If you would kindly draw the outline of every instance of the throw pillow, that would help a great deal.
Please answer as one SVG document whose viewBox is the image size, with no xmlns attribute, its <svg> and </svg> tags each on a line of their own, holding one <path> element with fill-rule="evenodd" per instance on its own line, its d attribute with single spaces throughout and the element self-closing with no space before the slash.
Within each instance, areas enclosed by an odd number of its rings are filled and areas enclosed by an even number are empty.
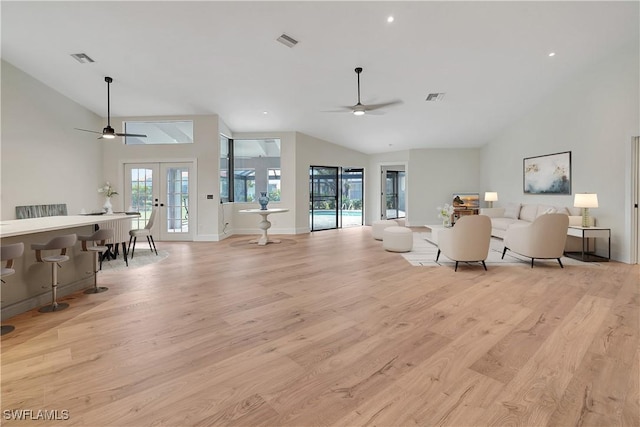
<svg viewBox="0 0 640 427">
<path fill-rule="evenodd" d="M 510 203 L 505 206 L 504 217 L 507 218 L 518 219 L 520 211 L 521 205 L 518 203 Z"/>
<path fill-rule="evenodd" d="M 538 209 L 538 205 L 534 204 L 525 204 L 521 207 L 519 219 L 527 221 L 529 222 L 533 222 L 537 216 Z"/>
<path fill-rule="evenodd" d="M 535 216 L 539 216 L 544 214 L 555 213 L 558 211 L 555 207 L 548 205 L 538 205 L 537 211 L 537 215 Z"/>
</svg>

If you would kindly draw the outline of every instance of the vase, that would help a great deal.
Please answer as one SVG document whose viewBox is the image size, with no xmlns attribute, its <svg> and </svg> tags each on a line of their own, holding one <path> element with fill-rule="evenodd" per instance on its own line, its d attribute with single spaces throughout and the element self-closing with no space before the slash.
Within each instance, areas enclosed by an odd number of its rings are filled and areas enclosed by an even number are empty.
<svg viewBox="0 0 640 427">
<path fill-rule="evenodd" d="M 267 210 L 267 205 L 269 201 L 269 197 L 268 197 L 266 192 L 260 192 L 260 196 L 258 197 L 258 201 L 260 205 L 260 209 L 263 210 Z"/>
<path fill-rule="evenodd" d="M 450 218 L 443 218 L 443 226 L 446 227 L 451 227 L 451 223 Z"/>
<path fill-rule="evenodd" d="M 106 214 L 113 214 L 112 206 L 111 201 L 111 197 L 106 197 L 105 200 L 105 204 L 104 202 L 103 209 L 104 209 Z"/>
</svg>

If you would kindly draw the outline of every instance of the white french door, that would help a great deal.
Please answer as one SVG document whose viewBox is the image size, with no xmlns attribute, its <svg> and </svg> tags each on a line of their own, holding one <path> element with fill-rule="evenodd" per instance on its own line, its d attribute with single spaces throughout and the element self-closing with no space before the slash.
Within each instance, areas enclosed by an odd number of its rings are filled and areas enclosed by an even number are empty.
<svg viewBox="0 0 640 427">
<path fill-rule="evenodd" d="M 195 200 L 192 196 L 192 186 L 190 181 L 193 165 L 190 161 L 182 163 L 131 163 L 125 164 L 125 205 L 129 207 L 127 210 L 139 211 L 141 215 L 137 222 L 137 228 L 144 228 L 153 208 L 157 208 L 158 210 L 153 230 L 156 240 L 164 241 L 171 240 L 189 241 L 193 240 L 192 227 L 190 223 L 194 216 L 190 214 L 189 202 Z M 134 229 L 137 221 L 133 220 Z"/>
</svg>

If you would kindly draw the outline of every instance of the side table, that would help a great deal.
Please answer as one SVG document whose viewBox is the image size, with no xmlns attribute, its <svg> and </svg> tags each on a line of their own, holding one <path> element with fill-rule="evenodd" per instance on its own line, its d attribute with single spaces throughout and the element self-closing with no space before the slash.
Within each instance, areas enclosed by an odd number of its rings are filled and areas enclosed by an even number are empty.
<svg viewBox="0 0 640 427">
<path fill-rule="evenodd" d="M 577 237 L 582 239 L 582 252 L 566 252 L 565 255 L 572 258 L 587 262 L 599 261 L 606 262 L 610 260 L 611 244 L 611 232 L 610 228 L 594 227 L 568 226 L 567 235 Z M 607 257 L 601 256 L 595 254 L 595 240 L 593 250 L 590 250 L 589 245 L 589 239 L 595 239 L 600 238 L 607 239 L 608 243 L 608 253 Z"/>
</svg>

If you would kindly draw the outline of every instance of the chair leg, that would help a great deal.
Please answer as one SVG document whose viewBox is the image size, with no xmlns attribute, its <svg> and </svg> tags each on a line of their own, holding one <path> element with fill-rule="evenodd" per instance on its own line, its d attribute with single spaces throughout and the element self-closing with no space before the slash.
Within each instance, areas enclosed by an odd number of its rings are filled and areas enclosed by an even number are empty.
<svg viewBox="0 0 640 427">
<path fill-rule="evenodd" d="M 531 268 L 533 268 L 534 264 L 534 258 L 531 258 Z"/>
<path fill-rule="evenodd" d="M 442 250 L 438 249 L 437 254 L 435 261 L 437 262 L 439 258 L 441 251 Z"/>
<path fill-rule="evenodd" d="M 124 242 L 121 243 L 122 247 L 122 250 L 125 263 L 128 268 L 128 253 L 126 245 L 126 243 Z"/>
<path fill-rule="evenodd" d="M 561 268 L 564 268 L 560 258 L 557 258 L 557 259 L 559 263 Z"/>
<path fill-rule="evenodd" d="M 505 245 L 502 255 L 502 259 L 504 259 L 504 257 L 508 249 Z"/>
<path fill-rule="evenodd" d="M 129 247 L 131 256 L 129 257 L 132 259 L 134 255 L 135 250 L 135 246 L 137 239 L 137 237 L 133 237 L 133 249 L 131 249 L 131 237 L 130 240 Z"/>
<path fill-rule="evenodd" d="M 458 265 L 458 261 L 456 261 L 455 266 L 454 272 L 457 272 Z"/>
<path fill-rule="evenodd" d="M 154 240 L 152 236 L 150 234 L 149 237 L 153 246 L 153 250 L 155 251 L 156 255 L 158 255 Z"/>
<path fill-rule="evenodd" d="M 484 260 L 482 261 L 481 261 L 485 271 L 487 271 L 487 268 Z"/>
<path fill-rule="evenodd" d="M 153 248 L 151 242 L 150 235 L 147 235 L 146 237 L 151 251 L 153 252 Z"/>
</svg>

